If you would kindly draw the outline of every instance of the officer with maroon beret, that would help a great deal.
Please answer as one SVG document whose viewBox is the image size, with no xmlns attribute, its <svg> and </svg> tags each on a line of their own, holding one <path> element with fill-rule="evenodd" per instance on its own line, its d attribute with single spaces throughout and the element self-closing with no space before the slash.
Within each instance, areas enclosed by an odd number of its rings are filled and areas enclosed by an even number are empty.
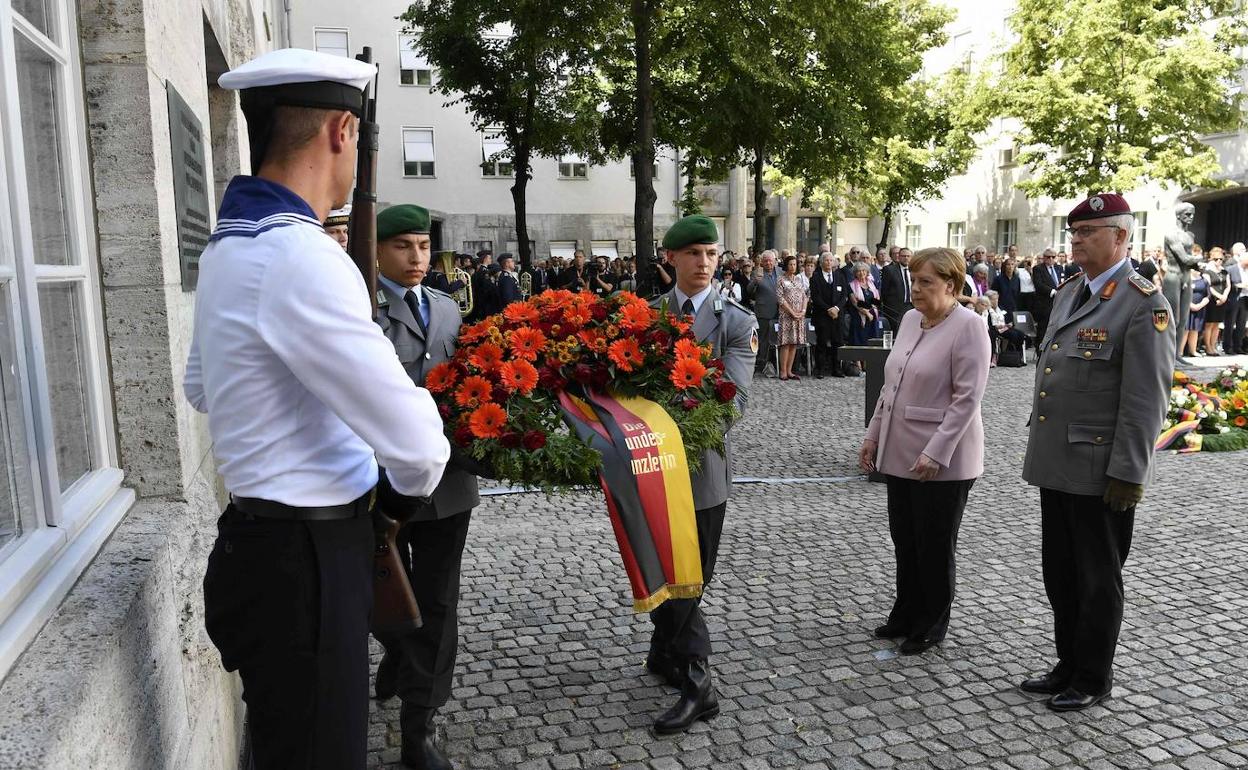
<svg viewBox="0 0 1248 770">
<path fill-rule="evenodd" d="M 1072 257 L 1082 270 L 1058 287 L 1048 327 L 1041 341 L 1023 479 L 1041 490 L 1043 577 L 1053 611 L 1058 662 L 1048 674 L 1022 682 L 1023 691 L 1049 695 L 1048 708 L 1066 712 L 1086 708 L 1108 696 L 1112 686 L 1112 664 L 1124 607 L 1122 572 L 1131 541 L 1135 509 L 1151 477 L 1154 443 L 1160 431 L 1169 398 L 1175 342 L 1171 308 L 1157 287 L 1134 271 L 1126 252 L 1135 224 L 1129 205 L 1121 195 L 1107 193 L 1090 196 L 1067 215 Z"/>
</svg>

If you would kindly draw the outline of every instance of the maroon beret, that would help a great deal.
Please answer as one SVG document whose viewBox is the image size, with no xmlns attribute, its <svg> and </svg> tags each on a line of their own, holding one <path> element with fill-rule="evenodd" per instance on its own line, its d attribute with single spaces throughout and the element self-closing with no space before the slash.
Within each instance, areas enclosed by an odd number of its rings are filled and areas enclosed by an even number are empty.
<svg viewBox="0 0 1248 770">
<path fill-rule="evenodd" d="M 1067 216 L 1068 224 L 1084 220 L 1097 219 L 1119 215 L 1132 213 L 1130 206 L 1123 196 L 1113 193 L 1102 193 L 1091 196 L 1077 205 Z"/>
</svg>

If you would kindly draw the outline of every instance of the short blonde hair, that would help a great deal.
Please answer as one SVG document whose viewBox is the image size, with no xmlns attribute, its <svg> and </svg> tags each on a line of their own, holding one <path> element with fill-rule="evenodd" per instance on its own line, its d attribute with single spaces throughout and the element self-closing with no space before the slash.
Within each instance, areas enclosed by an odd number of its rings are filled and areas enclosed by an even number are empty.
<svg viewBox="0 0 1248 770">
<path fill-rule="evenodd" d="M 921 269 L 924 264 L 930 263 L 937 276 L 943 280 L 953 282 L 955 295 L 961 291 L 961 287 L 965 284 L 966 273 L 964 258 L 952 249 L 944 247 L 930 247 L 920 250 L 914 254 L 910 261 L 909 268 L 912 273 Z"/>
</svg>

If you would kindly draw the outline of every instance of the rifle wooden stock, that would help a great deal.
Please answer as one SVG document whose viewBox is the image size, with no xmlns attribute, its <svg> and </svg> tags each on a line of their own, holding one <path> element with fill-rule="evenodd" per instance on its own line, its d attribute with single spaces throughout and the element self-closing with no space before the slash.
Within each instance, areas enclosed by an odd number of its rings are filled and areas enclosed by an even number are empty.
<svg viewBox="0 0 1248 770">
<path fill-rule="evenodd" d="M 379 128 L 376 122 L 376 84 L 369 84 L 364 93 L 364 109 L 358 127 L 356 185 L 353 195 L 351 216 L 348 228 L 349 254 L 362 274 L 374 311 L 376 307 L 377 282 L 376 263 L 376 217 L 377 211 L 376 174 L 379 134 Z M 395 636 L 410 632 L 421 625 L 420 614 L 407 574 L 399 557 L 396 539 L 401 523 L 389 517 L 380 505 L 375 505 L 372 513 L 375 539 L 372 629 L 375 634 Z M 357 59 L 372 64 L 371 47 L 365 47 Z M 380 485 L 386 484 L 383 470 Z"/>
</svg>

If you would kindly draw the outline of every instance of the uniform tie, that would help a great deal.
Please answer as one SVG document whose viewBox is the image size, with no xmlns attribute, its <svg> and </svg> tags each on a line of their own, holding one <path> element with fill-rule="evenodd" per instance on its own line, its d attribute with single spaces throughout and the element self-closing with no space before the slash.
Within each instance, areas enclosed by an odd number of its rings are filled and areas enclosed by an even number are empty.
<svg viewBox="0 0 1248 770">
<path fill-rule="evenodd" d="M 686 298 L 682 306 L 682 314 L 691 316 L 694 315 L 694 305 L 691 298 Z"/>
<path fill-rule="evenodd" d="M 409 290 L 405 295 L 404 299 L 410 309 L 422 332 L 427 331 L 427 321 L 425 308 L 414 290 Z"/>
</svg>

